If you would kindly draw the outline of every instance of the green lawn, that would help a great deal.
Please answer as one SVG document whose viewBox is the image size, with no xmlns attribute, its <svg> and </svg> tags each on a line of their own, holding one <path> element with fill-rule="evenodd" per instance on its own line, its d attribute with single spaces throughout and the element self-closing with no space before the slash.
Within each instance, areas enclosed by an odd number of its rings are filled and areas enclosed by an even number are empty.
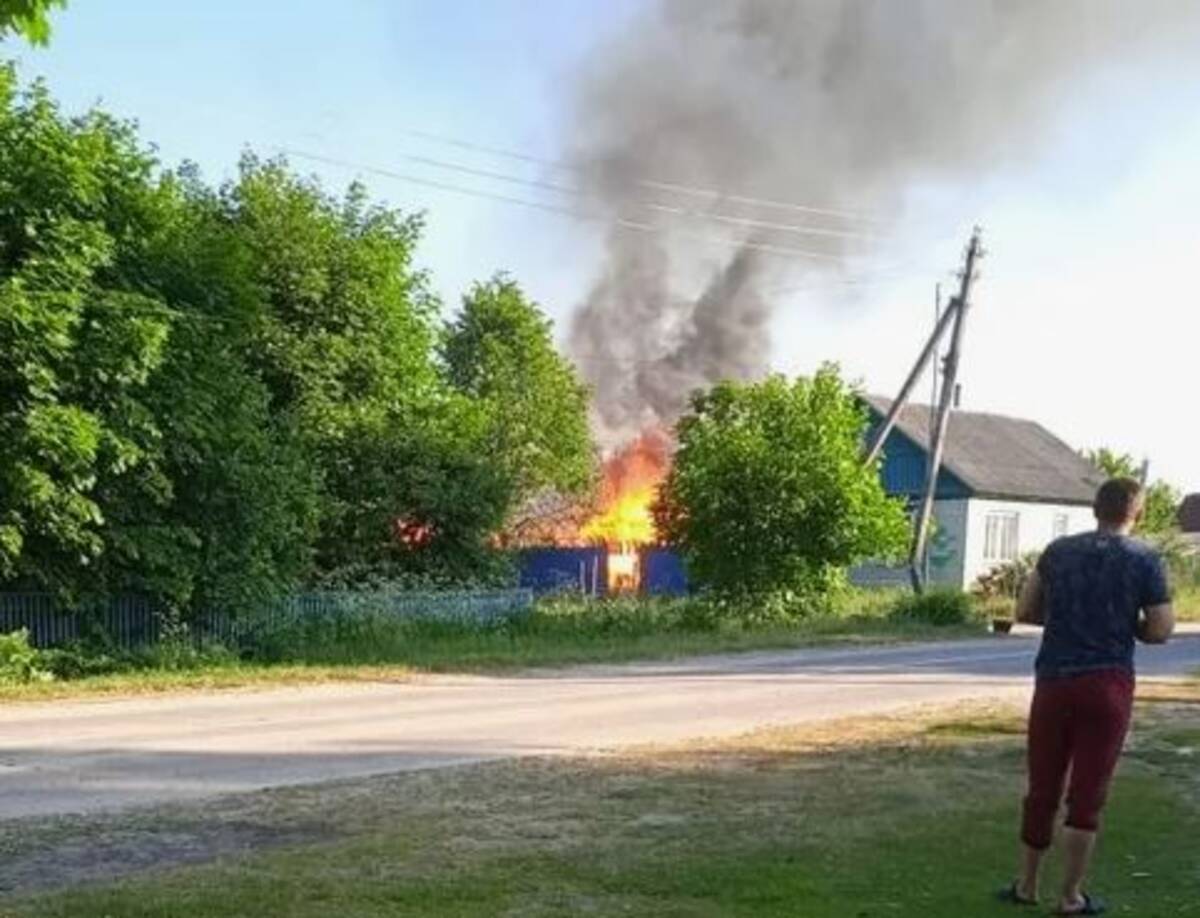
<svg viewBox="0 0 1200 918">
<path fill-rule="evenodd" d="M 157 858 L 169 865 L 118 881 L 8 900 L 9 915 L 144 918 L 442 916 L 749 916 L 977 918 L 1014 913 L 989 897 L 1011 874 L 1021 774 L 1020 719 L 1012 710 L 971 708 L 814 728 L 769 731 L 732 741 L 629 753 L 605 759 L 528 760 L 258 794 L 200 807 L 177 807 L 140 815 L 55 821 L 0 829 L 0 883 L 63 882 L 105 876 Z M 1200 915 L 1200 842 L 1195 833 L 1199 784 L 1192 754 L 1200 744 L 1200 686 L 1156 691 L 1161 700 L 1141 703 L 1136 734 L 1117 783 L 1097 864 L 1095 888 L 1113 901 L 1116 913 L 1161 917 Z M 204 866 L 169 867 L 188 858 L 209 860 Z M 91 852 L 80 872 L 80 850 Z"/>
</svg>

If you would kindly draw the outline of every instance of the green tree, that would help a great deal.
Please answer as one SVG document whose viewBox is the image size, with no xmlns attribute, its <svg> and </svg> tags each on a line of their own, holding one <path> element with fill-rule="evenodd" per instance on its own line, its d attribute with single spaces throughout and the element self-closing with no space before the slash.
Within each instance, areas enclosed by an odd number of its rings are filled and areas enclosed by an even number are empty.
<svg viewBox="0 0 1200 918">
<path fill-rule="evenodd" d="M 66 7 L 66 0 L 0 0 L 0 40 L 10 31 L 23 36 L 31 43 L 37 45 L 44 45 L 48 42 L 50 35 L 49 11 L 55 7 L 62 8 Z"/>
<path fill-rule="evenodd" d="M 486 538 L 498 528 L 513 500 L 503 467 L 491 461 L 485 412 L 468 397 L 451 389 L 439 371 L 435 353 L 438 307 L 425 275 L 411 265 L 421 226 L 420 218 L 369 205 L 364 190 L 355 184 L 341 200 L 326 195 L 316 183 L 293 176 L 282 163 L 245 158 L 239 179 L 220 195 L 225 217 L 242 248 L 261 304 L 246 356 L 269 389 L 272 411 L 293 418 L 318 473 L 322 494 L 315 562 L 323 572 L 356 564 L 395 564 L 400 570 L 458 576 L 483 553 Z"/>
<path fill-rule="evenodd" d="M 247 361 L 260 306 L 241 251 L 212 195 L 189 170 L 167 178 L 180 205 L 153 237 L 130 255 L 124 270 L 158 290 L 172 305 L 173 326 L 169 347 L 146 398 L 161 430 L 159 464 L 166 482 L 159 500 L 146 500 L 128 492 L 111 494 L 114 539 L 125 562 L 117 579 L 135 589 L 165 595 L 201 608 L 245 609 L 292 588 L 310 571 L 318 510 L 318 479 L 292 417 L 271 411 L 269 392 Z"/>
<path fill-rule="evenodd" d="M 363 187 L 355 183 L 341 200 L 326 194 L 317 182 L 294 176 L 281 161 L 261 161 L 250 155 L 243 158 L 239 178 L 221 192 L 221 206 L 239 244 L 259 300 L 251 358 L 270 391 L 273 407 L 300 412 L 303 422 L 322 437 L 337 437 L 340 430 L 377 405 L 414 405 L 435 397 L 439 381 L 433 358 L 438 302 L 428 289 L 428 278 L 411 264 L 421 227 L 421 218 L 370 205 Z"/>
<path fill-rule="evenodd" d="M 1159 535 L 1168 533 L 1177 529 L 1177 515 L 1182 496 L 1179 491 L 1163 480 L 1158 480 L 1147 484 L 1145 507 L 1138 529 L 1148 535 Z M 1086 452 L 1086 456 L 1107 478 L 1124 477 L 1140 479 L 1142 472 L 1141 465 L 1132 456 L 1103 447 Z"/>
<path fill-rule="evenodd" d="M 512 501 L 511 482 L 497 465 L 488 460 L 486 441 L 488 418 L 479 405 L 450 392 L 438 402 L 397 413 L 381 409 L 343 432 L 336 457 L 326 468 L 326 510 L 317 544 L 321 569 L 328 574 L 365 567 L 395 579 L 415 574 L 441 583 L 485 579 L 493 566 L 487 538 L 501 527 Z"/>
<path fill-rule="evenodd" d="M 307 571 L 316 498 L 310 471 L 287 421 L 271 417 L 267 388 L 250 372 L 245 359 L 258 298 L 221 216 L 191 176 L 158 176 L 153 158 L 139 146 L 133 128 L 96 111 L 75 119 L 64 118 L 41 85 L 19 94 L 11 67 L 0 71 L 0 357 L 0 580 L 54 591 L 67 596 L 134 590 L 158 595 L 179 604 L 212 602 L 236 606 L 278 591 Z"/>
<path fill-rule="evenodd" d="M 337 199 L 278 163 L 245 157 L 237 179 L 214 191 L 189 167 L 164 174 L 131 127 L 97 111 L 66 119 L 40 84 L 20 93 L 10 66 L 0 69 L 0 584 L 51 589 L 68 596 L 138 590 L 186 607 L 245 608 L 331 570 L 366 565 L 448 579 L 468 579 L 492 568 L 490 541 L 511 510 L 518 485 L 514 460 L 495 461 L 503 427 L 506 447 L 521 454 L 518 434 L 498 421 L 496 388 L 451 385 L 436 347 L 443 327 L 426 276 L 411 265 L 421 219 L 371 204 L 359 185 Z M 525 352 L 543 370 L 532 344 Z"/>
<path fill-rule="evenodd" d="M 150 162 L 134 148 L 129 130 L 98 114 L 67 122 L 41 85 L 19 94 L 13 69 L 0 67 L 0 337 L 0 577 L 76 594 L 85 573 L 103 553 L 106 512 L 97 495 L 118 478 L 157 477 L 153 457 L 158 431 L 144 398 L 149 379 L 162 360 L 169 330 L 168 311 L 159 297 L 126 282 L 117 268 L 121 239 L 143 235 L 159 210 L 155 189 L 146 181 Z"/>
<path fill-rule="evenodd" d="M 588 392 L 573 367 L 554 347 L 551 323 L 513 281 L 499 275 L 486 283 L 477 284 L 463 300 L 461 313 L 446 327 L 442 345 L 442 355 L 450 382 L 458 391 L 483 403 L 489 416 L 488 450 L 512 478 L 518 499 L 525 502 L 547 491 L 576 496 L 587 490 L 595 470 L 595 453 L 588 427 Z"/>
<path fill-rule="evenodd" d="M 812 377 L 789 381 L 777 375 L 757 384 L 722 383 L 693 397 L 691 408 L 677 426 L 679 447 L 656 510 L 662 536 L 678 545 L 695 581 L 722 594 L 759 596 L 792 592 L 819 600 L 843 582 L 846 568 L 864 559 L 889 557 L 903 549 L 907 536 L 907 519 L 903 504 L 884 495 L 877 468 L 862 465 L 861 446 L 869 418 L 834 366 L 825 365 Z"/>
</svg>

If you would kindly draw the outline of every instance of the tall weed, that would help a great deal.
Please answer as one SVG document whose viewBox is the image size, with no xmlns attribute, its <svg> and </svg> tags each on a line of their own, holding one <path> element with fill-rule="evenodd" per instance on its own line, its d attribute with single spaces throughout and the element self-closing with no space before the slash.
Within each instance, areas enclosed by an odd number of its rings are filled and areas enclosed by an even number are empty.
<svg viewBox="0 0 1200 918">
<path fill-rule="evenodd" d="M 53 678 L 53 674 L 43 666 L 40 652 L 30 644 L 28 629 L 22 629 L 17 631 L 0 635 L 0 684 L 26 684 L 38 681 L 47 681 Z"/>
</svg>

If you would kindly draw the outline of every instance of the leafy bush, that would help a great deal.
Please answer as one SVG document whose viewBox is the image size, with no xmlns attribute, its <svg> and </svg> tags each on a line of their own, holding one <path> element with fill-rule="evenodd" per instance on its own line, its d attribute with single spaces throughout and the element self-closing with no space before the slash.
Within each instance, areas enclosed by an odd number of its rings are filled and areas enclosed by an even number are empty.
<svg viewBox="0 0 1200 918">
<path fill-rule="evenodd" d="M 970 595 L 961 591 L 944 589 L 930 591 L 923 594 L 905 594 L 897 599 L 890 613 L 893 620 L 919 622 L 939 626 L 966 624 L 976 620 L 978 615 Z"/>
<path fill-rule="evenodd" d="M 135 670 L 159 670 L 180 671 L 234 665 L 240 661 L 240 655 L 220 644 L 207 642 L 199 643 L 187 638 L 175 638 L 142 647 L 130 652 L 124 659 L 128 668 Z"/>
<path fill-rule="evenodd" d="M 435 570 L 415 571 L 394 561 L 356 562 L 343 565 L 320 574 L 314 581 L 313 586 L 321 591 L 373 594 L 396 594 L 452 590 L 493 589 L 513 587 L 517 579 L 517 560 L 511 553 L 494 550 L 483 550 L 473 555 L 470 575 L 465 575 L 459 571 Z"/>
<path fill-rule="evenodd" d="M 582 636 L 625 635 L 712 630 L 720 624 L 722 617 L 718 604 L 701 599 L 664 597 L 616 597 L 598 601 L 565 596 L 538 601 L 532 614 L 525 619 L 512 623 L 510 630 L 515 632 L 577 634 Z"/>
<path fill-rule="evenodd" d="M 64 647 L 47 649 L 40 653 L 42 665 L 58 679 L 73 680 L 106 675 L 130 670 L 128 661 L 97 648 L 79 644 L 73 644 Z"/>
<path fill-rule="evenodd" d="M 1174 605 L 1177 616 L 1183 621 L 1200 621 L 1200 552 L 1187 543 L 1179 536 L 1174 536 L 1161 548 L 1167 565 L 1174 598 Z"/>
<path fill-rule="evenodd" d="M 705 599 L 705 603 L 711 614 L 725 621 L 734 622 L 750 628 L 792 624 L 809 619 L 834 616 L 854 610 L 845 602 L 849 591 L 840 585 L 821 578 L 821 583 L 800 583 L 792 588 L 774 590 L 768 593 L 730 595 L 719 593 Z M 837 573 L 831 570 L 827 574 Z"/>
<path fill-rule="evenodd" d="M 185 637 L 175 636 L 154 644 L 132 649 L 119 649 L 98 643 L 76 643 L 39 652 L 39 665 L 58 679 L 73 680 L 140 671 L 181 671 L 233 665 L 240 661 L 238 654 L 222 645 L 209 643 L 197 643 Z"/>
<path fill-rule="evenodd" d="M 408 640 L 411 624 L 379 612 L 366 611 L 360 614 L 350 614 L 304 617 L 273 624 L 253 634 L 248 641 L 244 653 L 258 663 L 301 662 L 317 663 L 350 662 L 374 663 L 390 659 L 398 645 L 402 646 Z"/>
<path fill-rule="evenodd" d="M 54 675 L 43 667 L 39 651 L 29 643 L 29 633 L 26 628 L 7 634 L 0 634 L 0 684 L 25 684 L 38 681 L 49 681 Z"/>
<path fill-rule="evenodd" d="M 1029 577 L 1036 568 L 1039 552 L 1030 552 L 1011 561 L 1001 563 L 978 577 L 972 588 L 974 594 L 983 600 L 1004 599 L 1014 599 L 1019 595 Z"/>
<path fill-rule="evenodd" d="M 844 570 L 861 560 L 893 556 L 907 543 L 908 521 L 902 502 L 884 493 L 876 466 L 863 465 L 860 453 L 869 418 L 854 392 L 840 377 L 836 367 L 827 364 L 812 377 L 790 381 L 778 375 L 754 384 L 725 382 L 694 396 L 690 410 L 677 424 L 679 447 L 655 510 L 660 536 L 679 547 L 694 582 L 724 596 L 769 598 L 764 608 L 775 613 L 808 608 L 815 598 L 829 595 L 844 584 Z"/>
<path fill-rule="evenodd" d="M 1200 587 L 1200 554 L 1182 534 L 1176 531 L 1171 531 L 1144 536 L 1144 539 L 1159 553 L 1167 567 L 1172 582 L 1177 588 Z"/>
<path fill-rule="evenodd" d="M 621 597 L 598 601 L 574 597 L 553 597 L 540 600 L 530 612 L 516 617 L 485 622 L 399 618 L 382 608 L 363 607 L 341 614 L 298 619 L 285 623 L 277 623 L 253 636 L 245 649 L 248 657 L 259 662 L 318 663 L 322 664 L 410 662 L 445 657 L 447 647 L 464 663 L 477 654 L 493 654 L 505 648 L 551 644 L 584 646 L 658 635 L 709 632 L 724 626 L 726 618 L 718 605 L 697 599 Z"/>
</svg>

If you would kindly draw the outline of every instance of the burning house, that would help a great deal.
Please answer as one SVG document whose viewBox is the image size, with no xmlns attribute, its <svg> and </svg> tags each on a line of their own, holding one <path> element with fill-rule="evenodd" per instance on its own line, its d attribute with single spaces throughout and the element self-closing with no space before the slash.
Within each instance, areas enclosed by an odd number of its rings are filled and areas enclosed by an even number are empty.
<svg viewBox="0 0 1200 918">
<path fill-rule="evenodd" d="M 657 541 L 652 508 L 659 488 L 670 466 L 670 439 L 664 431 L 655 428 L 647 431 L 611 456 L 604 464 L 599 512 L 583 526 L 580 535 L 584 541 L 605 547 L 608 592 L 620 592 L 638 589 L 641 585 L 640 552 Z"/>
<path fill-rule="evenodd" d="M 538 589 L 557 581 L 590 592 L 653 587 L 663 553 L 656 542 L 650 507 L 669 462 L 668 431 L 694 391 L 722 380 L 753 380 L 770 371 L 776 308 L 804 284 L 831 284 L 830 307 L 853 301 L 859 281 L 875 282 L 880 255 L 905 254 L 913 243 L 934 242 L 937 234 L 907 223 L 913 205 L 923 203 L 922 225 L 961 225 L 968 215 L 925 194 L 930 189 L 975 186 L 1005 163 L 1025 163 L 1061 110 L 1063 88 L 1118 61 L 1161 60 L 1192 54 L 1200 13 L 1194 1 L 1160 0 L 1152 18 L 1137 4 L 1106 3 L 1100 16 L 1093 0 L 997 3 L 979 0 L 828 4 L 827 0 L 731 0 L 717 4 L 656 0 L 643 4 L 630 26 L 597 46 L 570 83 L 563 146 L 553 166 L 586 203 L 587 216 L 608 229 L 593 273 L 571 317 L 566 344 L 593 394 L 593 431 L 609 453 L 599 503 L 582 517 L 519 544 L 543 546 L 527 554 L 526 582 Z M 867 279 L 850 273 L 868 267 Z"/>
<path fill-rule="evenodd" d="M 659 488 L 669 469 L 672 449 L 670 435 L 661 427 L 651 427 L 609 456 L 604 462 L 596 500 L 585 515 L 574 512 L 562 516 L 539 543 L 525 550 L 522 568 L 522 584 L 540 591 L 576 591 L 591 595 L 609 595 L 632 592 L 677 593 L 687 590 L 681 562 L 671 550 L 658 544 L 653 511 Z"/>
</svg>

